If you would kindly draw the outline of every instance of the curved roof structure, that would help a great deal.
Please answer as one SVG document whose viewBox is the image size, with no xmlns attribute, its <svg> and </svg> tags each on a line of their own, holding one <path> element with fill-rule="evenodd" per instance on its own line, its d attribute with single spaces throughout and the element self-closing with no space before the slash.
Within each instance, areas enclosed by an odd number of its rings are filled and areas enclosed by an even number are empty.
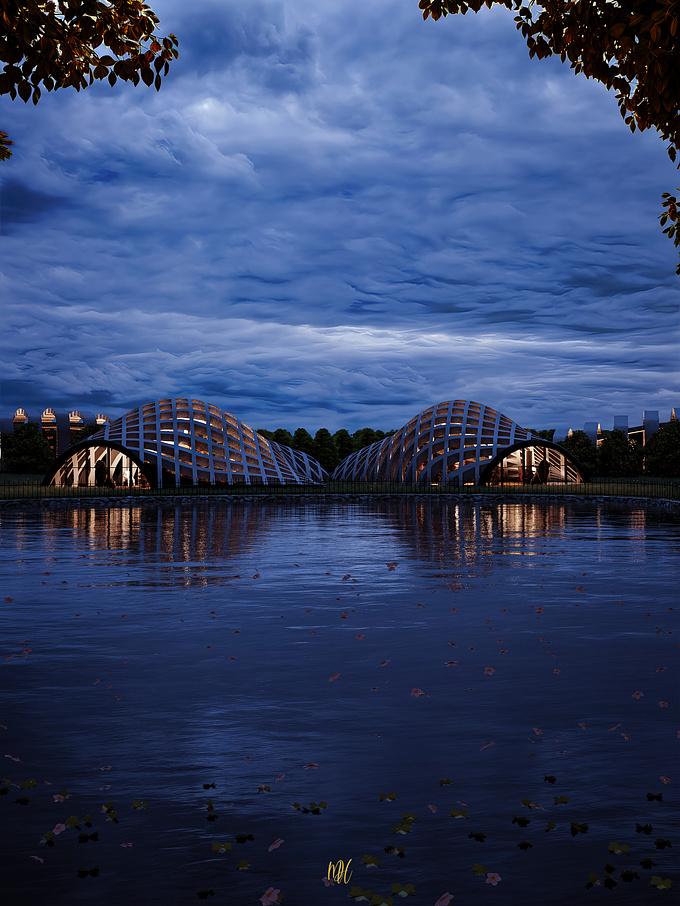
<svg viewBox="0 0 680 906">
<path fill-rule="evenodd" d="M 100 484 L 95 472 L 106 473 L 107 481 L 133 483 L 133 463 L 143 467 L 142 472 L 150 484 L 165 485 L 212 483 L 301 484 L 328 480 L 328 475 L 316 460 L 304 453 L 266 439 L 235 417 L 218 406 L 189 398 L 155 400 L 139 406 L 92 435 L 84 442 L 65 452 L 45 480 L 49 484 Z M 123 465 L 120 457 L 129 454 L 129 461 Z M 120 479 L 123 469 L 127 469 L 128 478 Z"/>
<path fill-rule="evenodd" d="M 527 465 L 527 455 L 515 457 L 501 474 L 505 478 L 518 473 L 517 479 L 530 481 L 538 474 L 545 475 L 548 467 L 549 480 L 558 480 L 556 464 L 541 467 L 549 446 L 559 451 L 560 481 L 582 481 L 585 475 L 566 451 L 533 435 L 504 415 L 489 407 L 473 401 L 455 400 L 442 402 L 425 410 L 414 417 L 395 434 L 362 449 L 343 460 L 334 471 L 332 479 L 352 481 L 388 481 L 410 483 L 449 484 L 478 484 L 485 467 L 498 457 L 499 470 L 504 462 L 503 451 L 511 453 L 523 448 L 532 451 Z M 484 475 L 486 481 L 498 480 L 496 472 Z"/>
</svg>

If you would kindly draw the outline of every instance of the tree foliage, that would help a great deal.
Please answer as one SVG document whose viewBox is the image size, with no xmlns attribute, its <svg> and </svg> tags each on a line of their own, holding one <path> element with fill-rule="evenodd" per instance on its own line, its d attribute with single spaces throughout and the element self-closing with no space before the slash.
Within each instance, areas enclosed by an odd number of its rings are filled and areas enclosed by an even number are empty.
<svg viewBox="0 0 680 906">
<path fill-rule="evenodd" d="M 331 435 L 327 428 L 319 428 L 313 437 L 305 428 L 298 428 L 293 435 L 288 430 L 281 428 L 274 431 L 258 428 L 258 434 L 268 439 L 300 450 L 317 459 L 328 473 L 332 473 L 339 463 L 353 453 L 394 433 L 394 431 L 387 432 L 366 427 L 358 430 L 351 434 L 345 429 L 340 429 Z"/>
<path fill-rule="evenodd" d="M 542 429 L 541 430 L 529 429 L 531 434 L 535 435 L 549 441 L 552 441 L 555 433 L 556 429 Z"/>
<path fill-rule="evenodd" d="M 496 0 L 419 0 L 424 19 L 438 19 L 445 16 L 499 5 L 515 12 L 515 25 L 526 41 L 531 57 L 545 58 L 556 54 L 576 72 L 597 80 L 615 91 L 620 113 L 632 132 L 655 128 L 667 143 L 669 158 L 675 162 L 680 145 L 680 0 L 627 0 L 621 3 L 610 0 Z M 680 232 L 677 228 L 677 199 L 665 192 L 663 204 L 667 211 L 660 216 L 663 227 L 669 219 L 672 223 L 664 232 L 680 246 Z"/>
<path fill-rule="evenodd" d="M 560 446 L 564 448 L 574 456 L 583 466 L 591 476 L 598 474 L 598 462 L 597 449 L 585 432 L 580 430 L 576 430 L 569 436 L 560 442 Z"/>
<path fill-rule="evenodd" d="M 642 474 L 642 447 L 628 438 L 624 431 L 614 430 L 604 437 L 598 449 L 599 469 L 600 474 L 609 477 L 634 477 Z"/>
<path fill-rule="evenodd" d="M 657 477 L 680 477 L 680 421 L 674 420 L 663 426 L 651 436 L 645 445 L 644 450 L 645 472 L 650 475 Z"/>
<path fill-rule="evenodd" d="M 86 439 L 93 434 L 101 430 L 102 426 L 94 421 L 86 424 L 80 429 L 74 433 L 71 439 L 71 446 Z"/>
<path fill-rule="evenodd" d="M 2 433 L 2 458 L 7 471 L 14 473 L 26 473 L 45 474 L 54 463 L 55 458 L 46 439 L 42 435 L 39 429 L 36 425 L 28 423 L 21 425 L 17 425 L 12 433 Z"/>
<path fill-rule="evenodd" d="M 155 35 L 159 20 L 151 8 L 140 0 L 55 0 L 47 3 L 35 0 L 0 0 L 0 59 L 5 65 L 0 75 L 0 93 L 37 104 L 41 96 L 41 86 L 48 91 L 71 86 L 78 91 L 106 78 L 112 87 L 118 79 L 160 88 L 162 77 L 168 74 L 170 61 L 178 56 L 178 39 L 172 34 L 162 37 Z M 0 160 L 10 158 L 12 144 L 6 133 L 0 133 Z"/>
</svg>

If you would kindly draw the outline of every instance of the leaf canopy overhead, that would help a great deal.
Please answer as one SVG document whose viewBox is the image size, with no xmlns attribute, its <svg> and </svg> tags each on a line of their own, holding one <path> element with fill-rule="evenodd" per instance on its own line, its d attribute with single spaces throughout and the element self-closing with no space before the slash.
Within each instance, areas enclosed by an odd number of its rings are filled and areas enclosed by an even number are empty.
<svg viewBox="0 0 680 906">
<path fill-rule="evenodd" d="M 112 86 L 119 79 L 160 89 L 162 77 L 167 75 L 170 61 L 178 57 L 178 39 L 173 35 L 156 37 L 158 18 L 148 5 L 140 0 L 54 0 L 46 3 L 34 0 L 0 0 L 0 61 L 5 64 L 0 75 L 0 93 L 37 104 L 41 96 L 41 86 L 49 91 L 72 86 L 78 91 L 106 78 Z M 10 157 L 12 143 L 4 133 L 0 133 L 0 160 Z"/>
<path fill-rule="evenodd" d="M 667 153 L 674 163 L 680 146 L 680 0 L 537 0 L 420 0 L 419 6 L 425 19 L 437 20 L 450 14 L 477 12 L 483 7 L 503 6 L 515 13 L 516 27 L 525 38 L 531 57 L 545 58 L 556 54 L 576 72 L 597 80 L 615 91 L 620 113 L 632 132 L 655 128 L 667 144 Z M 659 218 L 666 234 L 680 246 L 677 198 L 664 192 L 662 204 L 666 210 Z"/>
<path fill-rule="evenodd" d="M 516 26 L 526 40 L 530 56 L 541 58 L 557 55 L 573 69 L 615 90 L 621 114 L 632 131 L 656 128 L 669 143 L 668 152 L 673 161 L 680 146 L 680 0 L 542 0 L 525 4 L 522 0 L 419 0 L 424 19 L 438 19 L 449 14 L 477 12 L 484 6 L 501 5 L 514 12 Z"/>
</svg>

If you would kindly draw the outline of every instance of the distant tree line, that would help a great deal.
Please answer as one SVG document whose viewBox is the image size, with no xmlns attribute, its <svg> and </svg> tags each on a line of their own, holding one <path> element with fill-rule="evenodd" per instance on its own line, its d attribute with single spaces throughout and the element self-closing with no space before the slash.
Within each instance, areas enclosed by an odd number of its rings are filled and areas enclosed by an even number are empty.
<svg viewBox="0 0 680 906">
<path fill-rule="evenodd" d="M 680 477 L 680 421 L 674 420 L 662 427 L 651 436 L 644 447 L 633 440 L 629 440 L 625 433 L 617 430 L 605 433 L 601 443 L 596 447 L 585 432 L 577 430 L 559 444 L 574 455 L 592 477 L 635 477 L 643 475 L 654 477 Z"/>
<path fill-rule="evenodd" d="M 258 429 L 258 433 L 265 438 L 301 451 L 315 458 L 330 475 L 337 465 L 348 456 L 360 449 L 395 433 L 394 430 L 386 432 L 366 427 L 351 434 L 345 429 L 341 429 L 332 434 L 325 428 L 321 428 L 312 436 L 305 428 L 298 428 L 291 434 L 288 430 L 281 428 L 271 431 L 264 429 Z"/>
</svg>

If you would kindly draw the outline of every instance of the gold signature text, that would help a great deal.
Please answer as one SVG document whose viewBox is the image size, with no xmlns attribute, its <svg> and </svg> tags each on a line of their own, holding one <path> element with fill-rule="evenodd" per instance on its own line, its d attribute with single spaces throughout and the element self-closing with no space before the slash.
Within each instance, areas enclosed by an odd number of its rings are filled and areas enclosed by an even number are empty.
<svg viewBox="0 0 680 906">
<path fill-rule="evenodd" d="M 342 883 L 347 884 L 352 876 L 353 872 L 348 873 L 352 859 L 345 863 L 341 860 L 338 860 L 337 863 L 329 862 L 327 878 L 336 883 Z"/>
</svg>

